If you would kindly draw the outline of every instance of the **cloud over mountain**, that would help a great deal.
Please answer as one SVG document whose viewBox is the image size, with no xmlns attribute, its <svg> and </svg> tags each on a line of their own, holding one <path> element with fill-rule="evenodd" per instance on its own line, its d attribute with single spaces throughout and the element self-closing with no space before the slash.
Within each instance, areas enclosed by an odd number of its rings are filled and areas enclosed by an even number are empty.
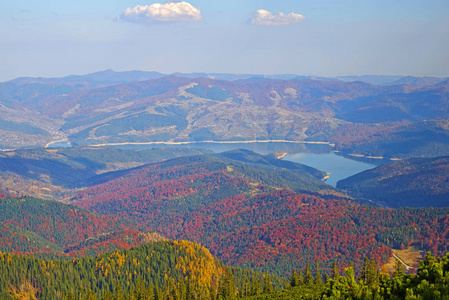
<svg viewBox="0 0 449 300">
<path fill-rule="evenodd" d="M 159 3 L 155 3 L 151 5 L 138 5 L 133 8 L 128 8 L 116 19 L 131 22 L 150 22 L 154 21 L 159 22 L 173 22 L 196 21 L 202 21 L 201 11 L 189 3 L 183 1 L 181 2 L 169 1 L 164 4 Z"/>
<path fill-rule="evenodd" d="M 274 14 L 266 10 L 260 9 L 255 12 L 252 20 L 251 18 L 251 24 L 255 25 L 266 26 L 283 26 L 298 23 L 304 20 L 306 18 L 302 15 L 291 12 L 292 13 L 285 14 L 281 12 L 276 14 Z"/>
</svg>

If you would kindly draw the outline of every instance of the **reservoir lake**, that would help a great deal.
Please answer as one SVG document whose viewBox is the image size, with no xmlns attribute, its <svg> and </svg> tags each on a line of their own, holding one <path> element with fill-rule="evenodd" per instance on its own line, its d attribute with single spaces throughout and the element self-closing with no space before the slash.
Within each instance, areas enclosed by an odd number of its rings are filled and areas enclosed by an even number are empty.
<svg viewBox="0 0 449 300">
<path fill-rule="evenodd" d="M 114 147 L 125 149 L 146 149 L 166 147 L 186 147 L 208 149 L 216 153 L 228 151 L 236 149 L 242 149 L 251 150 L 258 153 L 265 154 L 276 152 L 283 152 L 287 153 L 283 159 L 310 166 L 323 171 L 330 173 L 326 183 L 335 186 L 338 181 L 358 173 L 375 167 L 384 164 L 389 161 L 379 160 L 375 160 L 351 159 L 347 157 L 335 154 L 331 146 L 324 144 L 310 144 L 279 142 L 253 142 L 251 143 L 195 143 L 178 145 L 166 144 L 158 144 L 136 145 L 132 144 L 113 146 Z"/>
</svg>

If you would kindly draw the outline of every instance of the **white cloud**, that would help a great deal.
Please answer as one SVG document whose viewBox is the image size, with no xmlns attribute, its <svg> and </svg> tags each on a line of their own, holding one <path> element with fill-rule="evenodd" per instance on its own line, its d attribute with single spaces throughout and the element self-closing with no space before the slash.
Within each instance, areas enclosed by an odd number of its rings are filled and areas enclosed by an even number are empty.
<svg viewBox="0 0 449 300">
<path fill-rule="evenodd" d="M 175 1 L 168 1 L 164 4 L 157 3 L 150 5 L 138 5 L 133 8 L 128 8 L 117 18 L 118 20 L 134 22 L 149 22 L 153 21 L 162 22 L 195 21 L 202 21 L 201 11 L 189 3 L 183 1 L 179 2 Z"/>
<path fill-rule="evenodd" d="M 266 10 L 260 9 L 255 12 L 252 21 L 251 19 L 251 24 L 255 25 L 268 26 L 281 26 L 293 24 L 298 23 L 304 20 L 306 18 L 302 15 L 298 14 L 292 12 L 287 14 L 281 13 L 274 14 Z"/>
</svg>

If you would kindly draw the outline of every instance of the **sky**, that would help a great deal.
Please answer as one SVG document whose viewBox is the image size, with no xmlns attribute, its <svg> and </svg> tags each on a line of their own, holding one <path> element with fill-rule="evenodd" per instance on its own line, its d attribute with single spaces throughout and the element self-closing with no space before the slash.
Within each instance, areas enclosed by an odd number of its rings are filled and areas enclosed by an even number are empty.
<svg viewBox="0 0 449 300">
<path fill-rule="evenodd" d="M 188 72 L 271 74 L 290 74 L 320 76 L 365 75 L 403 75 L 449 77 L 449 0 L 228 0 L 224 1 L 202 0 L 175 1 L 127 0 L 1 0 L 0 8 L 0 82 L 19 77 L 58 77 L 73 74 L 84 74 L 110 69 L 117 71 L 141 70 L 165 73 Z"/>
</svg>

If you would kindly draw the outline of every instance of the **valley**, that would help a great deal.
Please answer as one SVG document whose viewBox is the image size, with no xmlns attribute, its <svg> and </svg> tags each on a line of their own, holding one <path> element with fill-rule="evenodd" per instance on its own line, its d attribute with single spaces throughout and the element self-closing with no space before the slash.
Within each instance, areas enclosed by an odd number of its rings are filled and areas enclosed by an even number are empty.
<svg viewBox="0 0 449 300">
<path fill-rule="evenodd" d="M 367 285 L 367 267 L 386 283 L 391 276 L 422 276 L 414 267 L 398 274 L 402 265 L 430 259 L 423 254 L 428 251 L 441 258 L 448 252 L 449 222 L 447 157 L 449 153 L 447 95 L 447 81 L 404 79 L 390 85 L 354 81 L 299 78 L 233 81 L 214 78 L 106 71 L 102 73 L 59 79 L 19 79 L 0 85 L 0 143 L 3 149 L 0 153 L 0 267 L 7 273 L 12 269 L 2 262 L 39 266 L 24 279 L 11 274 L 12 281 L 0 278 L 3 296 L 66 299 L 73 296 L 106 298 L 142 293 L 185 298 L 189 289 L 200 298 L 235 297 L 268 297 L 317 298 L 330 293 L 358 274 L 360 287 L 367 293 L 374 285 Z M 301 286 L 290 278 L 294 272 L 302 272 Z M 81 287 L 77 293 L 67 282 L 71 280 Z M 68 271 L 75 277 L 57 276 Z M 15 118 L 21 110 L 27 111 L 21 118 Z M 336 267 L 343 275 L 335 278 Z"/>
<path fill-rule="evenodd" d="M 306 262 L 319 258 L 323 270 L 329 270 L 335 258 L 344 265 L 354 262 L 357 269 L 368 254 L 379 264 L 386 263 L 392 255 L 391 248 L 414 246 L 424 251 L 430 250 L 440 256 L 448 250 L 445 235 L 447 231 L 446 220 L 449 215 L 446 208 L 434 209 L 392 209 L 369 206 L 375 204 L 322 182 L 329 174 L 307 166 L 276 157 L 273 151 L 286 145 L 262 143 L 267 154 L 258 154 L 249 150 L 234 150 L 215 153 L 207 149 L 178 147 L 146 149 L 141 150 L 91 147 L 51 148 L 6 152 L 2 160 L 2 175 L 5 179 L 0 187 L 4 192 L 19 198 L 29 194 L 66 202 L 97 214 L 113 217 L 128 223 L 114 232 L 103 232 L 103 238 L 94 237 L 100 233 L 90 232 L 74 244 L 51 244 L 54 252 L 77 253 L 99 253 L 117 245 L 128 247 L 147 239 L 137 231 L 155 233 L 170 239 L 185 239 L 201 243 L 222 261 L 228 264 L 286 276 L 294 268 L 304 268 Z M 51 240 L 51 235 L 44 235 L 30 226 L 27 232 L 36 237 L 29 240 Z M 17 226 L 25 222 L 19 217 L 8 219 L 5 214 L 5 224 Z M 7 233 L 14 236 L 15 227 L 4 227 Z M 6 249 L 28 249 L 11 245 Z M 218 144 L 219 147 L 233 147 L 229 144 Z M 293 144 L 292 148 L 305 146 Z M 17 211 L 12 207 L 6 211 Z M 39 246 L 32 246 L 39 252 Z"/>
<path fill-rule="evenodd" d="M 444 0 L 374 1 L 328 0 L 240 1 L 174 0 L 154 1 L 76 1 L 2 0 L 0 4 L 0 295 L 0 300 L 434 300 L 449 300 L 449 3 Z"/>
</svg>

